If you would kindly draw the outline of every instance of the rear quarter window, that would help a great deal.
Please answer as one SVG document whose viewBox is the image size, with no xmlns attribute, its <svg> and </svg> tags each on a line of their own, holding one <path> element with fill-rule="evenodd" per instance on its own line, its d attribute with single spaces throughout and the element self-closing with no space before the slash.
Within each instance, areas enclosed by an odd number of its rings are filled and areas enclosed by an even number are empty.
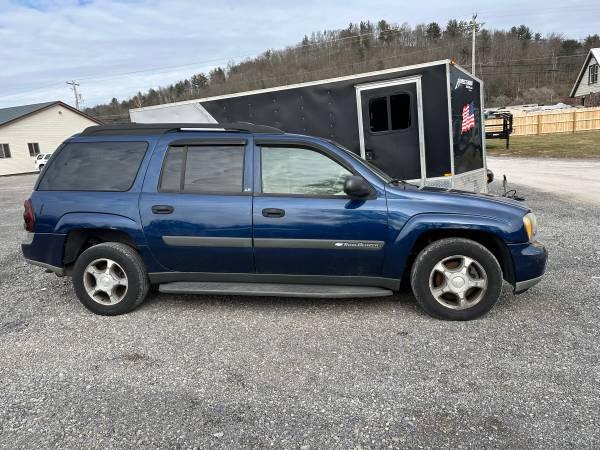
<svg viewBox="0 0 600 450">
<path fill-rule="evenodd" d="M 59 190 L 68 191 L 126 191 L 130 189 L 134 181 L 148 146 L 147 142 L 89 142 L 87 143 L 67 143 L 59 152 L 44 172 L 37 189 L 43 191 Z"/>
</svg>

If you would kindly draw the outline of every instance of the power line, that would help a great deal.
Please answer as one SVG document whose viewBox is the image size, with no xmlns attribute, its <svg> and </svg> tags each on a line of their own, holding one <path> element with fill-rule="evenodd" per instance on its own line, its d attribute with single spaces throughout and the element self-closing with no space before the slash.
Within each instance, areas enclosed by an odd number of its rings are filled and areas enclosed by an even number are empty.
<svg viewBox="0 0 600 450">
<path fill-rule="evenodd" d="M 79 80 L 99 81 L 117 78 L 143 73 L 152 72 L 156 74 L 163 72 L 167 72 L 188 67 L 195 67 L 205 64 L 229 61 L 233 59 L 237 59 L 252 58 L 248 55 L 238 56 L 209 59 L 181 65 L 172 65 L 156 67 L 118 73 L 102 76 L 89 76 L 79 77 Z M 317 47 L 320 49 L 326 49 L 328 45 L 348 40 L 352 40 L 361 39 L 366 36 L 372 36 L 376 38 L 380 36 L 400 34 L 407 30 L 399 28 L 393 28 L 381 31 L 375 30 L 363 33 L 358 33 L 348 36 L 326 39 L 324 41 L 310 42 L 276 50 L 277 52 L 292 51 L 300 50 L 304 48 Z M 43 90 L 50 88 L 57 87 L 58 82 L 25 91 L 17 92 L 0 96 L 0 99 Z M 570 9 L 566 6 L 564 7 L 554 7 L 546 8 L 541 12 L 546 13 L 553 10 L 557 10 Z M 494 17 L 522 17 L 522 9 L 519 14 L 514 14 L 502 15 L 494 14 Z M 594 11 L 599 7 L 596 5 L 588 5 L 587 9 Z M 76 105 L 81 101 L 81 96 L 76 96 Z M 475 60 L 473 56 L 472 61 L 472 71 Z M 334 32 L 339 34 L 342 30 L 336 30 Z M 260 57 L 264 52 L 255 57 L 256 58 Z M 493 14 L 490 10 L 486 14 Z M 72 88 L 75 94 L 75 88 L 73 85 Z M 482 25 L 475 22 L 478 27 Z M 541 13 L 536 9 L 536 14 Z"/>
<path fill-rule="evenodd" d="M 212 63 L 227 62 L 235 59 L 242 60 L 254 57 L 257 58 L 268 51 L 268 49 L 257 56 L 249 55 L 241 55 L 218 58 L 208 59 L 180 65 L 168 65 L 117 73 L 103 76 L 82 76 L 78 77 L 79 80 L 94 81 L 100 81 L 149 72 L 158 73 L 167 72 L 188 67 L 195 67 Z M 328 39 L 323 42 L 310 42 L 306 44 L 299 44 L 280 49 L 272 50 L 281 52 L 290 50 L 295 51 L 303 48 L 312 47 L 322 47 L 329 43 L 333 43 L 360 38 L 370 35 L 374 37 L 378 36 L 378 32 L 375 30 L 370 32 L 360 33 L 333 39 Z M 0 96 L 0 98 L 5 98 L 26 93 L 33 92 L 59 86 L 61 83 L 53 83 L 25 91 L 22 91 Z M 406 31 L 401 29 L 388 29 L 381 34 L 396 34 Z"/>
</svg>

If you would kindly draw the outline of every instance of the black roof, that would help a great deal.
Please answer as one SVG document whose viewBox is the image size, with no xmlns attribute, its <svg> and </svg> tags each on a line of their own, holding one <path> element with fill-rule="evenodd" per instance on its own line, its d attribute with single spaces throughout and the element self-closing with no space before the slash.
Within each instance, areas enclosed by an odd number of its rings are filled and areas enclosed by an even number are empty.
<svg viewBox="0 0 600 450">
<path fill-rule="evenodd" d="M 152 134 L 159 135 L 174 131 L 189 130 L 200 130 L 231 131 L 244 132 L 258 134 L 283 134 L 284 132 L 278 128 L 244 122 L 237 122 L 233 123 L 141 123 L 119 124 L 96 126 L 92 126 L 85 129 L 79 136 L 94 136 L 113 135 L 136 134 Z"/>
</svg>

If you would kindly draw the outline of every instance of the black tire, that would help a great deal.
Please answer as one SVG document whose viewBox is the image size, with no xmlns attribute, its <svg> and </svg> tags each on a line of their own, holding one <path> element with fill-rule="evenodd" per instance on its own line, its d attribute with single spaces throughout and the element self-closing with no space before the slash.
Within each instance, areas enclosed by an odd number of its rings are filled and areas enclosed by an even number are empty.
<svg viewBox="0 0 600 450">
<path fill-rule="evenodd" d="M 480 317 L 489 312 L 498 300 L 502 289 L 503 277 L 501 268 L 498 261 L 492 253 L 482 245 L 472 240 L 461 238 L 448 238 L 433 242 L 422 250 L 417 257 L 411 269 L 411 286 L 417 301 L 424 311 L 434 317 L 446 320 L 469 320 Z M 441 261 L 455 255 L 463 255 L 476 261 L 484 269 L 487 280 L 487 286 L 480 300 L 472 306 L 465 309 L 453 309 L 444 305 L 436 300 L 430 289 L 430 277 L 435 265 Z"/>
<path fill-rule="evenodd" d="M 38 168 L 39 172 L 41 172 L 44 166 L 45 165 L 39 165 Z"/>
<path fill-rule="evenodd" d="M 93 312 L 100 315 L 118 315 L 128 313 L 137 307 L 145 300 L 150 286 L 143 260 L 136 250 L 122 243 L 110 242 L 99 244 L 89 248 L 82 253 L 75 262 L 72 274 L 72 279 L 76 295 L 84 306 Z M 84 284 L 84 277 L 85 271 L 89 264 L 98 259 L 104 258 L 111 259 L 121 267 L 127 278 L 128 284 L 124 297 L 117 303 L 111 305 L 98 303 L 89 295 Z"/>
</svg>

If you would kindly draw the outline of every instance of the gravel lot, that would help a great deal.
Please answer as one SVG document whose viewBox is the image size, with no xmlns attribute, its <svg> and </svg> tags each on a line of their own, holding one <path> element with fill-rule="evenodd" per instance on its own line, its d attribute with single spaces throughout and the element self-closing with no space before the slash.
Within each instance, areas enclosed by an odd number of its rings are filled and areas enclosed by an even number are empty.
<svg viewBox="0 0 600 450">
<path fill-rule="evenodd" d="M 600 245 L 600 207 L 584 206 L 526 188 L 520 189 L 541 220 L 541 237 L 550 250 L 549 271 L 544 281 L 522 296 L 513 296 L 507 288 L 494 310 L 482 319 L 466 323 L 442 322 L 422 314 L 407 291 L 396 297 L 356 300 L 324 300 L 153 295 L 140 309 L 126 316 L 108 318 L 91 315 L 76 299 L 69 281 L 24 264 L 19 249 L 22 203 L 34 182 L 34 175 L 0 179 L 0 448 L 61 447 L 144 448 L 243 447 L 314 448 L 349 447 L 443 447 L 598 448 L 600 444 Z"/>
<path fill-rule="evenodd" d="M 600 207 L 600 179 L 597 175 L 600 171 L 600 160 L 553 159 L 549 158 L 531 158 L 487 157 L 488 167 L 493 171 L 498 180 L 502 179 L 503 173 L 507 175 L 509 187 L 514 183 L 522 185 L 549 193 L 555 193 L 565 200 L 571 200 Z"/>
</svg>

